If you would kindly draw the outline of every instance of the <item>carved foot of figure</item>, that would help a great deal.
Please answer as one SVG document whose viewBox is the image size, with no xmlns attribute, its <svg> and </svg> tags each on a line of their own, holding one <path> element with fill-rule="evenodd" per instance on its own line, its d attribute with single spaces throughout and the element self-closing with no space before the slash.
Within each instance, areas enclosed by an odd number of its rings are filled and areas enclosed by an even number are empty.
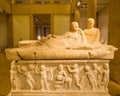
<svg viewBox="0 0 120 96">
<path fill-rule="evenodd" d="M 82 86 L 79 86 L 79 90 L 82 90 L 83 89 Z"/>
<path fill-rule="evenodd" d="M 92 87 L 92 91 L 95 91 L 97 89 L 93 88 Z"/>
<path fill-rule="evenodd" d="M 34 90 L 34 88 L 30 88 L 30 90 Z"/>
<path fill-rule="evenodd" d="M 51 89 L 41 89 L 41 91 L 49 91 Z"/>
<path fill-rule="evenodd" d="M 104 88 L 106 89 L 104 90 L 108 92 L 108 88 Z"/>
</svg>

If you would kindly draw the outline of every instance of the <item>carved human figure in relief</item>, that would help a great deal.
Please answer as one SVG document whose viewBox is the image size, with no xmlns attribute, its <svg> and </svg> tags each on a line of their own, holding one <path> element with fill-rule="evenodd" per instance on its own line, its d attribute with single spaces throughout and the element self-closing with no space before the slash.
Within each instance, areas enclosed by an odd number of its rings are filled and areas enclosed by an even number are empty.
<svg viewBox="0 0 120 96">
<path fill-rule="evenodd" d="M 108 87 L 109 79 L 109 67 L 108 63 L 107 63 L 103 65 L 102 78 L 101 86 L 102 84 L 107 92 L 108 88 L 106 87 Z"/>
<path fill-rule="evenodd" d="M 84 68 L 85 73 L 82 78 L 82 79 L 87 78 L 87 79 L 92 90 L 95 90 L 97 87 L 97 83 L 95 79 L 95 77 L 89 66 L 86 65 Z M 87 82 L 86 84 L 88 84 Z"/>
<path fill-rule="evenodd" d="M 86 37 L 88 43 L 89 43 L 95 46 L 95 45 L 100 43 L 100 33 L 99 29 L 94 27 L 95 23 L 95 20 L 92 18 L 88 18 L 87 23 L 87 29 L 84 30 L 84 33 Z"/>
<path fill-rule="evenodd" d="M 35 67 L 37 66 L 34 64 L 29 64 L 28 69 L 29 67 L 29 72 L 34 75 L 36 72 Z"/>
<path fill-rule="evenodd" d="M 74 66 L 73 67 L 67 66 L 69 72 L 72 73 L 73 78 L 73 82 L 74 81 L 76 86 L 77 86 L 81 91 L 82 87 L 80 83 L 80 79 L 79 74 L 80 76 L 79 72 L 80 73 L 79 69 L 78 64 L 74 64 Z"/>
<path fill-rule="evenodd" d="M 10 76 L 11 85 L 13 90 L 19 90 L 18 85 L 18 75 L 17 64 L 16 66 L 13 62 L 11 65 Z"/>
<path fill-rule="evenodd" d="M 92 67 L 93 71 L 92 69 L 96 82 L 97 82 L 97 86 L 100 87 L 101 80 L 102 76 L 102 72 L 100 68 L 98 67 L 97 63 L 93 63 Z"/>
<path fill-rule="evenodd" d="M 41 84 L 41 91 L 50 90 L 49 85 L 48 85 L 48 81 L 47 81 L 47 70 L 46 68 L 45 65 L 42 65 L 40 66 L 40 71 L 38 71 L 38 66 L 36 68 L 37 68 L 36 71 L 37 74 L 40 74 L 40 84 Z M 53 76 L 51 75 L 51 76 Z M 52 78 L 52 77 L 51 78 Z"/>
<path fill-rule="evenodd" d="M 59 81 L 61 81 L 63 83 L 67 83 L 68 85 L 68 89 L 71 89 L 72 79 L 69 77 L 67 75 L 63 67 L 63 65 L 59 65 L 58 68 L 56 76 L 56 80 Z"/>
<path fill-rule="evenodd" d="M 20 66 L 19 71 L 19 73 L 23 74 L 25 77 L 26 81 L 30 88 L 30 90 L 33 90 L 35 87 L 36 83 L 33 77 L 32 76 L 31 72 L 29 72 L 26 66 Z"/>
</svg>

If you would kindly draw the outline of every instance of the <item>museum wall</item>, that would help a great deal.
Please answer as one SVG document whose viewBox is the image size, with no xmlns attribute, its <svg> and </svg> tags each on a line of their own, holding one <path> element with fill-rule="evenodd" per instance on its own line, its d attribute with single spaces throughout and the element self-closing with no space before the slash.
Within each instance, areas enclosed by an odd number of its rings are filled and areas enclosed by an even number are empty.
<svg viewBox="0 0 120 96">
<path fill-rule="evenodd" d="M 111 75 L 111 80 L 112 80 L 118 83 L 119 85 L 120 83 L 120 11 L 119 13 L 120 6 L 120 2 L 119 4 L 120 0 L 110 0 L 110 4 L 109 15 L 109 32 L 108 37 L 109 41 L 108 43 L 117 47 L 118 49 L 119 50 L 115 53 L 115 57 L 114 59 L 110 64 L 110 68 L 111 72 L 110 77 Z"/>
<path fill-rule="evenodd" d="M 53 30 L 54 30 L 53 34 L 61 35 L 65 33 L 65 32 L 69 30 L 70 26 L 70 16 L 68 15 L 54 15 L 53 18 L 54 18 L 53 21 L 54 22 L 53 25 Z"/>
<path fill-rule="evenodd" d="M 104 40 L 108 42 L 108 25 L 109 19 L 109 15 L 108 11 L 109 11 L 108 7 L 106 7 L 98 11 L 98 28 L 100 29 L 101 35 L 100 37 L 102 37 L 99 39 Z"/>
<path fill-rule="evenodd" d="M 6 26 L 7 28 L 7 19 L 6 14 L 4 14 L 0 13 L 0 49 L 3 49 L 7 47 L 7 31 Z"/>
<path fill-rule="evenodd" d="M 10 0 L 0 0 L 0 8 L 4 10 L 6 14 L 7 13 L 11 13 L 11 9 Z"/>
<path fill-rule="evenodd" d="M 84 30 L 87 28 L 87 14 L 88 13 L 84 12 L 79 15 L 81 15 L 80 20 L 80 27 L 83 31 Z"/>
<path fill-rule="evenodd" d="M 21 39 L 24 40 L 29 40 L 30 38 L 30 16 L 28 15 L 13 15 L 13 34 L 14 46 L 17 46 L 20 39 L 21 41 Z"/>
<path fill-rule="evenodd" d="M 70 3 L 65 4 L 65 3 L 61 4 L 12 4 L 12 14 L 70 14 L 71 10 L 70 11 L 71 7 Z"/>
</svg>

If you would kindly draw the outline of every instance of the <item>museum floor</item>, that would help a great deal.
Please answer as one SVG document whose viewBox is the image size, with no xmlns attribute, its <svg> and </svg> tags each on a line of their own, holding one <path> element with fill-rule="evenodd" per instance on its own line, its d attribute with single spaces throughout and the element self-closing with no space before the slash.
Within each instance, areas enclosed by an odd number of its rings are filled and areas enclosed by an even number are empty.
<svg viewBox="0 0 120 96">
<path fill-rule="evenodd" d="M 4 52 L 2 50 L 0 53 L 0 96 L 4 96 L 8 94 L 11 88 L 10 83 L 9 77 L 10 77 L 9 73 L 10 67 L 10 61 L 7 60 Z M 115 82 L 111 81 L 110 80 L 109 87 L 109 92 L 111 95 L 112 96 L 120 96 L 120 85 L 117 85 Z"/>
</svg>

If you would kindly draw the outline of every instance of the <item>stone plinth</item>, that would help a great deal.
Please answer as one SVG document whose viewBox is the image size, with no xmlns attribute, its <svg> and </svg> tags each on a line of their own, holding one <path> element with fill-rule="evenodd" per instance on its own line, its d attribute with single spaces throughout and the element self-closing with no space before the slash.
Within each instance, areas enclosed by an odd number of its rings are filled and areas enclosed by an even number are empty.
<svg viewBox="0 0 120 96">
<path fill-rule="evenodd" d="M 109 75 L 109 60 L 91 60 L 87 59 L 85 60 L 23 60 L 13 61 L 12 60 L 10 73 L 11 77 L 10 76 L 12 88 L 11 91 L 11 96 L 74 96 L 110 96 L 108 91 Z"/>
</svg>

